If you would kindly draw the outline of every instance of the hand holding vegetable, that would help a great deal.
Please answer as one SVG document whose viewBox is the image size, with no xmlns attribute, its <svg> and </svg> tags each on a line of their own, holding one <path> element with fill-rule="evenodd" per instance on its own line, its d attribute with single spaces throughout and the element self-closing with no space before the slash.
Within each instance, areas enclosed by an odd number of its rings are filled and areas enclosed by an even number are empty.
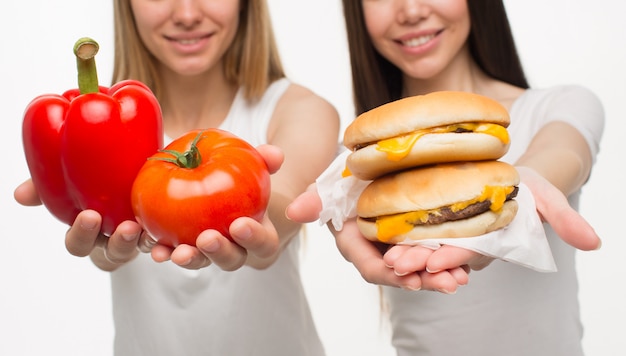
<svg viewBox="0 0 626 356">
<path fill-rule="evenodd" d="M 149 158 L 138 173 L 132 188 L 132 204 L 137 220 L 149 234 L 161 244 L 173 247 L 183 244 L 195 246 L 196 239 L 201 232 L 210 229 L 216 230 L 224 236 L 229 237 L 229 227 L 234 220 L 240 217 L 248 217 L 260 222 L 269 204 L 270 190 L 270 175 L 267 165 L 256 149 L 243 140 L 225 131 L 217 129 L 191 131 L 175 140 L 163 150 Z"/>
<path fill-rule="evenodd" d="M 94 57 L 98 49 L 97 42 L 87 38 L 77 40 L 74 50 L 77 59 L 78 79 L 79 88 L 66 91 L 63 95 L 50 94 L 37 97 L 26 108 L 23 124 L 23 140 L 25 155 L 34 185 L 41 201 L 52 214 L 64 223 L 71 225 L 80 211 L 87 209 L 95 210 L 102 215 L 102 232 L 109 236 L 122 221 L 135 219 L 129 199 L 131 187 L 137 173 L 147 158 L 161 148 L 163 143 L 163 133 L 160 106 L 151 91 L 142 83 L 130 80 L 120 82 L 109 88 L 98 86 L 97 74 Z"/>
<path fill-rule="evenodd" d="M 226 270 L 237 269 L 244 264 L 249 254 L 259 256 L 275 254 L 278 247 L 278 237 L 276 231 L 266 215 L 260 223 L 250 218 L 238 218 L 229 227 L 232 241 L 213 230 L 203 231 L 196 240 L 197 248 L 187 245 L 180 245 L 175 249 L 162 245 L 154 245 L 152 238 L 143 233 L 140 225 L 131 221 L 123 221 L 108 238 L 99 233 L 102 219 L 98 213 L 92 210 L 85 210 L 80 213 L 66 234 L 65 241 L 68 251 L 73 255 L 82 257 L 89 255 L 97 266 L 104 270 L 113 270 L 134 258 L 139 250 L 146 252 L 152 251 L 152 258 L 159 262 L 171 259 L 175 263 L 186 268 L 195 269 L 214 263 Z M 14 190 L 15 200 L 22 205 L 29 206 L 41 205 L 40 200 L 32 180 L 28 179 Z M 262 145 L 256 148 L 267 165 L 270 174 L 277 172 L 283 161 L 282 151 L 275 146 Z"/>
<path fill-rule="evenodd" d="M 147 229 L 160 240 L 152 249 L 152 258 L 159 263 L 169 260 L 186 269 L 197 269 L 214 264 L 225 270 L 235 270 L 247 264 L 255 268 L 266 268 L 265 262 L 277 255 L 280 249 L 280 243 L 277 231 L 267 213 L 266 208 L 270 188 L 267 173 L 272 174 L 279 170 L 284 158 L 281 150 L 272 145 L 261 145 L 254 150 L 244 142 L 223 131 L 211 129 L 206 131 L 194 131 L 182 137 L 165 150 L 173 149 L 179 153 L 188 151 L 195 141 L 202 156 L 202 163 L 194 169 L 186 169 L 166 161 L 152 160 L 142 169 L 133 189 L 133 201 L 142 200 L 140 190 L 146 189 L 152 201 L 157 201 L 160 193 L 166 204 L 152 206 L 139 202 L 144 208 L 137 207 L 138 219 L 148 225 L 155 224 L 157 228 Z M 183 200 L 174 199 L 177 191 L 187 198 Z M 161 224 L 157 224 L 163 214 L 170 219 Z M 257 151 L 263 159 L 266 167 L 255 158 Z M 254 204 L 255 198 L 262 198 L 258 204 Z M 152 189 L 161 185 L 161 191 Z M 159 179 L 164 182 L 153 185 Z M 139 212 L 146 207 L 150 209 Z"/>
</svg>

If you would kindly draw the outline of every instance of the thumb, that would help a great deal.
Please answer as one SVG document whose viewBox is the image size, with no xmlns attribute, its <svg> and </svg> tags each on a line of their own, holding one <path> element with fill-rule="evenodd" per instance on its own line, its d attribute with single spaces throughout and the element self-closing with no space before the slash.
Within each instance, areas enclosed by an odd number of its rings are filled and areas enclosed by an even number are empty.
<svg viewBox="0 0 626 356">
<path fill-rule="evenodd" d="M 576 211 L 568 205 L 565 199 L 566 206 L 560 206 L 544 207 L 540 212 L 546 222 L 550 224 L 553 229 L 561 239 L 570 245 L 578 249 L 587 251 L 601 248 L 601 240 L 591 225 Z M 554 201 L 550 204 L 556 204 Z"/>
<path fill-rule="evenodd" d="M 568 201 L 564 194 L 547 180 L 531 169 L 524 167 L 516 167 L 520 173 L 521 179 L 530 189 L 535 200 L 537 210 L 543 221 L 549 223 L 553 229 L 563 241 L 576 248 L 585 251 L 598 249 L 601 245 L 601 240 L 591 225 L 574 209 L 570 206 Z"/>
<path fill-rule="evenodd" d="M 322 209 L 322 202 L 318 194 L 314 184 L 313 183 L 305 192 L 300 195 L 291 203 L 287 207 L 285 213 L 287 218 L 292 221 L 300 223 L 307 223 L 315 221 L 319 218 L 319 214 Z"/>
</svg>

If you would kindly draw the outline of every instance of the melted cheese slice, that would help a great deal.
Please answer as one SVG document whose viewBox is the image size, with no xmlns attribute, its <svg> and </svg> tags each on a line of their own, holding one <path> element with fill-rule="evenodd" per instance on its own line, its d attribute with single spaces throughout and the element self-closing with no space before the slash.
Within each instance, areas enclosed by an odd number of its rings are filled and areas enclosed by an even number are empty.
<svg viewBox="0 0 626 356">
<path fill-rule="evenodd" d="M 427 210 L 410 212 L 385 216 L 377 218 L 376 222 L 377 232 L 377 238 L 383 242 L 388 242 L 395 236 L 407 233 L 412 230 L 415 225 L 425 223 L 428 219 L 429 215 L 440 215 L 440 208 Z M 470 200 L 453 204 L 449 208 L 454 212 L 459 211 L 473 204 L 489 200 L 491 203 L 490 210 L 496 212 L 501 210 L 506 200 L 506 196 L 514 190 L 514 187 L 508 186 L 486 186 L 479 197 Z"/>
<path fill-rule="evenodd" d="M 345 178 L 351 176 L 352 174 L 348 167 L 346 166 L 342 172 L 342 178 Z"/>
<path fill-rule="evenodd" d="M 392 138 L 379 141 L 377 149 L 387 153 L 387 158 L 392 161 L 399 161 L 408 155 L 412 148 L 419 138 L 426 134 L 439 133 L 451 133 L 460 130 L 469 131 L 477 133 L 482 133 L 491 135 L 501 140 L 504 144 L 508 144 L 510 139 L 506 128 L 500 125 L 487 123 L 463 123 L 419 130 L 407 135 Z"/>
</svg>

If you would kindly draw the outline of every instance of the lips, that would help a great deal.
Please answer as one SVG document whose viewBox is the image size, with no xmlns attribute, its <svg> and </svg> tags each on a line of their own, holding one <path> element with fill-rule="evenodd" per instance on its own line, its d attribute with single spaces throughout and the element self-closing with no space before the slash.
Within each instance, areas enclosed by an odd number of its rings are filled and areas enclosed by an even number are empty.
<svg viewBox="0 0 626 356">
<path fill-rule="evenodd" d="M 169 48 L 178 54 L 187 56 L 190 55 L 196 55 L 206 51 L 210 43 L 214 33 L 202 32 L 204 33 L 186 33 L 169 36 L 164 34 L 163 38 L 169 43 Z"/>
<path fill-rule="evenodd" d="M 408 48 L 414 48 L 422 46 L 430 42 L 438 36 L 443 30 L 440 30 L 435 32 L 435 31 L 424 34 L 411 34 L 403 36 L 396 41 L 397 42 Z"/>
<path fill-rule="evenodd" d="M 210 37 L 210 34 L 203 34 L 205 35 L 179 37 L 175 37 L 165 36 L 165 38 L 169 41 L 175 42 L 180 44 L 183 45 L 190 45 L 197 44 L 197 43 Z"/>
<path fill-rule="evenodd" d="M 407 47 L 417 47 L 422 45 L 428 42 L 434 38 L 436 36 L 433 34 L 429 35 L 412 38 L 408 40 L 401 41 L 402 44 Z"/>
<path fill-rule="evenodd" d="M 185 45 L 189 45 L 194 44 L 200 41 L 201 40 L 197 38 L 195 39 L 189 39 L 173 40 L 181 44 Z"/>
</svg>

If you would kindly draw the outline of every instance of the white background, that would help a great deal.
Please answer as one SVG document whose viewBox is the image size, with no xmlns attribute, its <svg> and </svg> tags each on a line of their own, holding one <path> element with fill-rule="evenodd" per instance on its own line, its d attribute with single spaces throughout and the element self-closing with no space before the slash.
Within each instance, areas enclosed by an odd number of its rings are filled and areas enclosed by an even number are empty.
<svg viewBox="0 0 626 356">
<path fill-rule="evenodd" d="M 76 85 L 72 44 L 81 36 L 91 36 L 101 44 L 98 62 L 101 84 L 109 84 L 112 68 L 112 1 L 66 1 L 26 0 L 4 2 L 0 14 L 0 70 L 2 121 L 0 144 L 3 159 L 0 183 L 0 234 L 2 251 L 0 261 L 0 355 L 62 354 L 67 355 L 111 355 L 113 335 L 108 274 L 98 271 L 88 260 L 70 256 L 65 250 L 63 240 L 66 227 L 49 216 L 44 208 L 26 208 L 14 203 L 12 190 L 28 176 L 21 145 L 21 121 L 24 108 L 33 97 L 45 93 L 59 93 Z M 577 0 L 507 0 L 506 4 L 523 61 L 532 85 L 539 86 L 572 83 L 585 85 L 597 93 L 605 105 L 607 122 L 598 162 L 582 196 L 582 213 L 594 226 L 605 242 L 601 251 L 579 252 L 580 297 L 585 334 L 583 342 L 588 356 L 626 354 L 626 342 L 624 336 L 626 312 L 621 264 L 626 246 L 623 229 L 624 173 L 623 162 L 624 110 L 626 70 L 626 22 L 623 18 L 626 8 L 623 2 L 608 0 L 587 1 Z M 315 224 L 311 224 L 303 257 L 303 274 L 317 324 L 329 356 L 392 355 L 388 327 L 381 316 L 377 288 L 362 281 L 355 269 L 341 258 L 329 233 Z M 336 105 L 345 123 L 353 119 L 346 46 L 339 1 L 269 0 L 283 60 L 292 79 L 313 89 Z"/>
</svg>

